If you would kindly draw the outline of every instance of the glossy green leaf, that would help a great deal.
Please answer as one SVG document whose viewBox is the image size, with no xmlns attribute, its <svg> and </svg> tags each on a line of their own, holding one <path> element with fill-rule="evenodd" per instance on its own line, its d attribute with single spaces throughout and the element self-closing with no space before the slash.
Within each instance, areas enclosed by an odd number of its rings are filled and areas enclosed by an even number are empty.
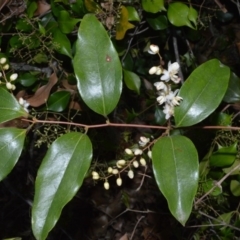
<svg viewBox="0 0 240 240">
<path fill-rule="evenodd" d="M 236 158 L 237 150 L 237 142 L 232 145 L 227 147 L 225 147 L 219 146 L 219 149 L 215 152 L 212 155 L 209 160 L 209 162 L 210 166 L 219 167 L 226 167 L 231 166 L 234 162 Z"/>
<path fill-rule="evenodd" d="M 128 21 L 139 21 L 141 20 L 137 11 L 134 7 L 130 6 L 126 6 L 126 8 L 128 12 Z"/>
<path fill-rule="evenodd" d="M 194 9 L 191 5 L 189 8 L 188 17 L 191 22 L 193 22 L 195 27 L 197 26 L 198 13 L 196 9 Z"/>
<path fill-rule="evenodd" d="M 233 195 L 237 197 L 239 197 L 240 195 L 240 182 L 236 180 L 232 180 L 230 184 L 230 189 Z"/>
<path fill-rule="evenodd" d="M 67 36 L 63 33 L 57 28 L 56 27 L 53 31 L 53 41 L 55 48 L 56 51 L 71 58 L 72 58 L 72 55 L 71 44 Z"/>
<path fill-rule="evenodd" d="M 158 15 L 157 17 L 155 16 L 150 17 L 146 19 L 150 26 L 155 30 L 163 30 L 167 28 L 168 26 L 168 21 L 165 15 Z"/>
<path fill-rule="evenodd" d="M 172 24 L 175 26 L 179 27 L 183 26 L 187 26 L 191 28 L 194 28 L 190 21 L 189 16 L 189 11 L 190 11 L 189 7 L 185 4 L 180 2 L 177 2 L 169 4 L 169 7 L 167 12 L 168 18 L 171 24 Z M 192 15 L 190 12 L 190 17 L 192 17 Z"/>
<path fill-rule="evenodd" d="M 215 112 L 211 117 L 211 124 L 217 126 L 215 125 L 222 126 L 231 126 L 232 124 L 232 115 L 226 114 L 228 113 L 220 112 Z"/>
<path fill-rule="evenodd" d="M 231 76 L 229 81 L 229 85 L 223 100 L 224 101 L 228 103 L 233 103 L 240 102 L 240 79 L 235 73 L 231 73 Z"/>
<path fill-rule="evenodd" d="M 2 88 L 0 88 L 0 123 L 2 123 L 16 118 L 23 117 L 28 117 L 28 114 L 24 109 L 18 102 L 13 95 L 6 90 Z"/>
<path fill-rule="evenodd" d="M 228 174 L 230 172 L 232 173 L 229 175 L 240 175 L 240 160 L 238 159 L 236 159 L 234 163 L 229 167 L 228 168 L 224 168 L 222 169 L 224 173 Z M 232 170 L 235 169 L 234 171 Z"/>
<path fill-rule="evenodd" d="M 160 11 L 165 10 L 164 5 L 164 0 L 142 0 L 142 5 L 143 9 L 147 12 L 156 13 Z"/>
<path fill-rule="evenodd" d="M 20 30 L 18 31 L 29 32 L 33 30 L 33 27 L 25 20 L 27 19 L 19 19 L 16 24 L 16 29 Z"/>
<path fill-rule="evenodd" d="M 122 89 L 122 67 L 117 53 L 106 31 L 103 26 L 93 14 L 86 14 L 82 20 L 78 34 L 78 39 L 76 45 L 76 54 L 73 61 L 74 71 L 76 75 L 78 84 L 78 88 L 84 102 L 94 111 L 104 116 L 106 116 L 114 110 L 119 100 Z"/>
<path fill-rule="evenodd" d="M 60 112 L 61 112 L 66 109 L 67 105 L 69 104 L 70 96 L 70 92 L 66 91 L 59 91 L 57 92 L 53 92 L 55 93 L 51 94 L 47 102 L 47 109 L 51 111 Z"/>
<path fill-rule="evenodd" d="M 60 11 L 58 15 L 58 19 L 59 27 L 62 32 L 63 33 L 67 34 L 72 32 L 73 31 L 76 24 L 80 21 L 82 20 L 80 19 L 78 19 L 70 17 L 70 15 L 68 11 L 63 10 L 61 11 Z"/>
<path fill-rule="evenodd" d="M 124 69 L 123 71 L 124 75 L 124 81 L 126 85 L 129 89 L 134 91 L 138 94 L 140 94 L 141 81 L 139 77 L 139 76 L 132 72 L 128 71 Z"/>
<path fill-rule="evenodd" d="M 0 163 L 0 181 L 2 181 L 11 171 L 17 162 L 21 154 L 23 148 L 26 131 L 25 129 L 9 128 L 0 128 L 0 156 L 1 154 Z"/>
<path fill-rule="evenodd" d="M 34 14 L 38 7 L 37 2 L 34 1 L 30 3 L 27 8 L 27 14 L 29 18 L 31 18 L 35 15 Z"/>
<path fill-rule="evenodd" d="M 164 114 L 162 109 L 160 107 L 156 106 L 154 115 L 155 119 L 155 122 L 160 125 L 164 125 L 167 121 L 165 117 L 165 114 Z"/>
<path fill-rule="evenodd" d="M 154 145 L 152 151 L 153 172 L 158 186 L 160 190 L 167 200 L 169 208 L 174 217 L 184 226 L 189 217 L 192 209 L 193 200 L 197 191 L 198 185 L 198 155 L 194 145 L 188 138 L 178 135 L 180 136 L 164 137 L 158 140 Z"/>
<path fill-rule="evenodd" d="M 27 87 L 32 86 L 38 79 L 36 78 L 38 77 L 30 73 L 25 73 L 23 74 L 19 74 L 18 78 L 18 82 L 20 82 L 22 86 Z"/>
<path fill-rule="evenodd" d="M 77 132 L 73 132 L 64 135 L 57 139 L 49 148 L 45 157 L 44 158 L 38 171 L 35 186 L 35 192 L 32 210 L 32 227 L 34 235 L 37 240 L 45 240 L 47 236 L 58 220 L 63 208 L 74 196 L 82 185 L 85 176 L 90 166 L 92 155 L 92 147 L 90 139 L 85 135 Z"/>
<path fill-rule="evenodd" d="M 230 69 L 222 64 L 216 59 L 212 59 L 204 63 L 194 70 L 185 82 L 181 88 L 179 94 L 183 99 L 179 106 L 175 108 L 174 114 L 177 127 L 184 126 L 190 126 L 200 122 L 207 117 L 218 107 L 222 100 L 227 89 L 230 75 Z"/>
</svg>

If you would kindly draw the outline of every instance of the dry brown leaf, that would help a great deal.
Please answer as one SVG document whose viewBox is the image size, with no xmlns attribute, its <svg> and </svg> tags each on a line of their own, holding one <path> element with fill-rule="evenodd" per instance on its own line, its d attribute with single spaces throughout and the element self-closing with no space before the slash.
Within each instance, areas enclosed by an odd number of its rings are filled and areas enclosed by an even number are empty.
<svg viewBox="0 0 240 240">
<path fill-rule="evenodd" d="M 40 87 L 31 98 L 27 99 L 28 103 L 29 101 L 30 106 L 34 107 L 38 107 L 46 102 L 49 96 L 51 90 L 53 86 L 57 83 L 58 79 L 55 72 L 50 76 L 48 83 L 47 84 Z"/>
<path fill-rule="evenodd" d="M 38 5 L 37 9 L 34 14 L 34 16 L 38 16 L 41 15 L 39 16 L 43 15 L 51 9 L 51 5 L 49 5 L 46 1 L 42 0 L 38 0 L 40 1 L 37 1 L 37 5 Z"/>
<path fill-rule="evenodd" d="M 81 111 L 82 110 L 80 104 L 79 103 L 75 101 L 71 101 L 69 107 L 71 109 L 78 110 L 76 111 Z"/>
<path fill-rule="evenodd" d="M 119 240 L 128 240 L 128 237 L 126 232 Z"/>
</svg>

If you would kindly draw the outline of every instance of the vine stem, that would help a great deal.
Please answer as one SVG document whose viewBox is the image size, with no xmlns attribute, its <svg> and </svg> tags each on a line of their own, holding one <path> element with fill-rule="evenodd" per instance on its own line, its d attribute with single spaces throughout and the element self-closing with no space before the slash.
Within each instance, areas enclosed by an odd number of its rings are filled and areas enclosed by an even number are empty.
<svg viewBox="0 0 240 240">
<path fill-rule="evenodd" d="M 106 123 L 100 124 L 90 125 L 78 123 L 61 121 L 40 120 L 33 118 L 33 120 L 23 118 L 20 120 L 27 122 L 34 123 L 32 124 L 39 123 L 43 123 L 56 124 L 71 125 L 84 128 L 87 130 L 93 128 L 113 127 L 123 127 L 142 128 L 161 129 L 165 130 L 174 129 L 174 126 L 164 126 L 150 125 L 138 124 L 112 123 L 107 120 Z M 191 127 L 187 127 L 193 129 L 198 129 L 227 130 L 240 131 L 240 127 L 224 126 L 195 126 Z M 178 129 L 183 128 L 188 128 L 186 127 L 178 127 Z"/>
<path fill-rule="evenodd" d="M 206 197 L 217 187 L 221 186 L 222 182 L 226 180 L 226 178 L 230 176 L 233 172 L 239 168 L 240 168 L 240 164 L 239 164 L 230 171 L 221 179 L 206 193 L 200 198 L 196 201 L 194 205 L 195 205 L 195 208 L 197 204 L 198 204 Z"/>
</svg>

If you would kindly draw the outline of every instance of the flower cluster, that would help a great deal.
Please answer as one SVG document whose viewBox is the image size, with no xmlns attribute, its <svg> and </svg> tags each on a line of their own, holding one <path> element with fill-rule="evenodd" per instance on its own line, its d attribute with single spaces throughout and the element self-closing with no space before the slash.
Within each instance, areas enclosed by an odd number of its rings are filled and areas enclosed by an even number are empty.
<svg viewBox="0 0 240 240">
<path fill-rule="evenodd" d="M 147 163 L 145 159 L 146 157 L 144 153 L 145 150 L 148 150 L 147 155 L 150 159 L 151 157 L 151 152 L 148 148 L 147 145 L 150 141 L 150 139 L 143 136 L 141 136 L 138 145 L 134 145 L 131 149 L 126 147 L 125 152 L 125 159 L 121 159 L 116 161 L 115 166 L 109 166 L 107 169 L 106 174 L 103 174 L 96 171 L 92 171 L 92 179 L 95 180 L 104 180 L 104 184 L 103 185 L 106 190 L 110 189 L 110 185 L 107 179 L 115 175 L 116 179 L 116 183 L 118 187 L 122 185 L 122 180 L 121 175 L 123 172 L 127 172 L 127 176 L 131 179 L 135 178 L 134 177 L 134 169 L 139 168 L 139 166 L 146 167 Z"/>
<path fill-rule="evenodd" d="M 165 114 L 165 118 L 168 119 L 172 116 L 174 115 L 174 107 L 180 104 L 182 97 L 178 96 L 179 89 L 178 89 L 173 92 L 171 89 L 171 85 L 167 83 L 170 81 L 170 80 L 176 84 L 178 84 L 179 83 L 181 79 L 177 76 L 180 67 L 178 63 L 176 62 L 173 63 L 169 62 L 168 65 L 168 70 L 164 69 L 161 65 L 159 66 L 154 66 L 149 70 L 149 74 L 151 75 L 155 74 L 156 75 L 162 75 L 160 78 L 161 81 L 154 83 L 154 85 L 156 88 L 158 92 L 156 93 L 158 94 L 157 101 L 160 105 L 164 104 L 163 109 L 163 113 Z M 161 57 L 159 53 L 159 47 L 155 45 L 151 44 L 148 51 L 151 54 L 158 54 L 161 61 Z"/>
<path fill-rule="evenodd" d="M 30 104 L 25 100 L 23 98 L 19 98 L 18 103 L 19 101 L 19 104 L 23 107 L 26 112 L 28 112 L 28 108 Z"/>
<path fill-rule="evenodd" d="M 8 65 L 7 60 L 5 57 L 1 57 L 3 58 L 0 58 L 0 67 L 2 71 L 0 73 L 0 78 L 3 77 L 5 81 L 6 87 L 9 90 L 15 90 L 16 88 L 16 86 L 12 83 L 18 78 L 18 74 L 16 73 L 11 74 L 7 79 L 5 72 L 6 71 L 9 69 L 9 63 Z M 1 84 L 3 82 L 1 81 L 0 81 Z"/>
</svg>

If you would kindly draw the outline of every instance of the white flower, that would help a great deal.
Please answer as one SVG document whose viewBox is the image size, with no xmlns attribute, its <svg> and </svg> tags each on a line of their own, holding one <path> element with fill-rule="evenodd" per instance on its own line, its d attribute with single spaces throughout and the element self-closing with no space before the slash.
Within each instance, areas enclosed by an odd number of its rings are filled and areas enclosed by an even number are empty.
<svg viewBox="0 0 240 240">
<path fill-rule="evenodd" d="M 163 70 L 163 77 L 162 75 L 161 80 L 168 82 L 171 79 L 173 82 L 178 83 L 180 82 L 180 78 L 176 75 L 178 73 L 180 66 L 177 62 L 174 62 L 172 65 L 171 62 L 169 62 L 168 65 L 168 70 Z"/>
<path fill-rule="evenodd" d="M 28 108 L 30 104 L 25 100 L 23 98 L 19 98 L 18 102 L 19 102 L 20 105 L 22 105 L 25 111 L 28 112 L 28 109 L 26 108 Z"/>
<path fill-rule="evenodd" d="M 144 152 L 140 149 L 135 149 L 134 151 L 134 155 L 140 155 Z"/>
<path fill-rule="evenodd" d="M 109 190 L 110 186 L 108 182 L 106 180 L 104 183 L 104 188 L 107 190 Z"/>
<path fill-rule="evenodd" d="M 3 57 L 4 58 L 0 58 L 0 64 L 5 64 L 7 60 L 7 59 Z"/>
<path fill-rule="evenodd" d="M 170 105 L 176 106 L 180 104 L 179 101 L 183 100 L 182 99 L 182 97 L 178 96 L 176 96 L 179 91 L 179 89 L 175 90 L 174 92 L 170 91 L 166 97 L 167 98 L 166 102 Z"/>
<path fill-rule="evenodd" d="M 169 119 L 170 117 L 174 115 L 174 106 L 168 104 L 165 104 L 164 108 L 163 106 L 163 112 L 165 115 L 165 119 Z"/>
<path fill-rule="evenodd" d="M 158 91 L 161 90 L 163 90 L 165 93 L 167 90 L 167 86 L 163 83 L 165 82 L 155 82 L 154 85 Z"/>
<path fill-rule="evenodd" d="M 159 47 L 157 45 L 151 44 L 149 48 L 148 53 L 153 54 L 153 55 L 159 53 Z"/>
<path fill-rule="evenodd" d="M 157 101 L 159 104 L 160 105 L 167 101 L 166 95 L 162 95 L 158 97 L 157 96 Z"/>
<path fill-rule="evenodd" d="M 144 147 L 150 140 L 150 139 L 143 136 L 140 137 L 139 145 L 142 147 Z"/>
<path fill-rule="evenodd" d="M 10 81 L 15 81 L 17 79 L 18 75 L 19 74 L 15 73 L 10 76 Z"/>
</svg>

